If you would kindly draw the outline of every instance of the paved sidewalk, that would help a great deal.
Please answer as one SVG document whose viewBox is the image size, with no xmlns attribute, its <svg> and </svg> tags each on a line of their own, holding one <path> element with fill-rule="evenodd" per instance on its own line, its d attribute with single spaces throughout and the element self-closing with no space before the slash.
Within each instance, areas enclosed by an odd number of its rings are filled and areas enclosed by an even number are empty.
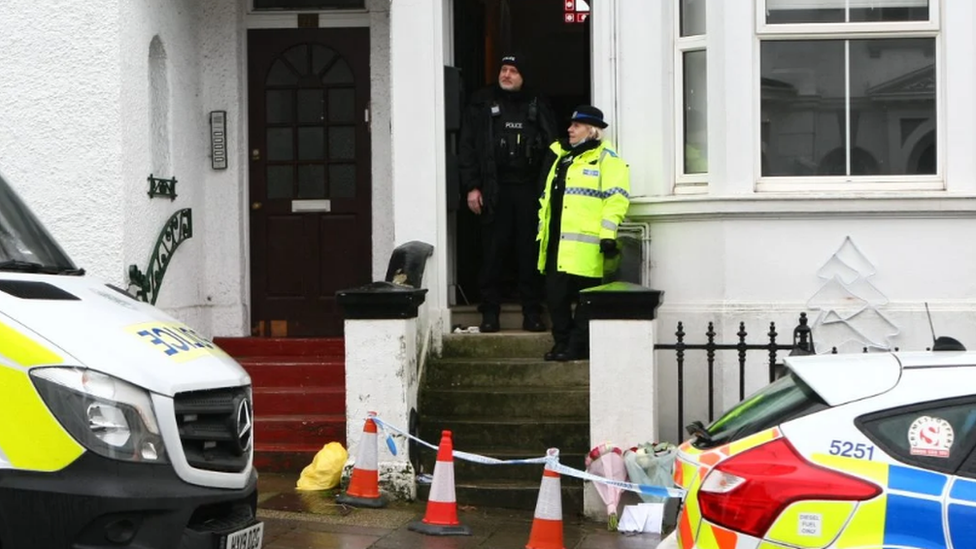
<svg viewBox="0 0 976 549">
<path fill-rule="evenodd" d="M 294 490 L 296 476 L 262 474 L 259 484 L 259 517 L 265 522 L 264 549 L 457 549 L 480 548 L 500 549 L 525 547 L 532 524 L 532 512 L 476 508 L 459 506 L 459 520 L 472 529 L 472 537 L 446 537 L 428 536 L 408 530 L 407 525 L 424 517 L 425 502 L 395 502 L 383 509 L 362 509 L 343 506 L 335 502 L 335 491 L 319 492 L 301 492 Z M 650 534 L 628 535 L 606 531 L 605 524 L 564 517 L 564 540 L 566 549 L 653 549 L 659 544 L 659 536 Z"/>
</svg>

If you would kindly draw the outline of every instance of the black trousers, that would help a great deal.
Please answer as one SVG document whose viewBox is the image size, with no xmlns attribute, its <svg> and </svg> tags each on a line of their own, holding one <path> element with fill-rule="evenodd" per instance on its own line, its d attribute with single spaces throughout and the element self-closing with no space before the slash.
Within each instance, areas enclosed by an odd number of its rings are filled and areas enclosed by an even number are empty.
<svg viewBox="0 0 976 549">
<path fill-rule="evenodd" d="M 602 279 L 579 276 L 557 271 L 555 267 L 554 261 L 550 261 L 546 271 L 546 291 L 548 308 L 552 323 L 552 333 L 556 345 L 578 351 L 587 351 L 589 347 L 588 316 L 584 307 L 579 304 L 580 291 L 602 284 Z M 572 306 L 577 303 L 574 319 Z"/>
<path fill-rule="evenodd" d="M 539 200 L 534 184 L 519 185 L 500 185 L 498 199 L 491 221 L 482 226 L 483 262 L 479 280 L 482 302 L 480 310 L 484 312 L 499 312 L 502 297 L 501 284 L 507 260 L 514 257 L 517 276 L 517 286 L 523 314 L 541 314 L 542 292 L 542 277 L 538 270 L 538 245 L 537 241 Z"/>
</svg>

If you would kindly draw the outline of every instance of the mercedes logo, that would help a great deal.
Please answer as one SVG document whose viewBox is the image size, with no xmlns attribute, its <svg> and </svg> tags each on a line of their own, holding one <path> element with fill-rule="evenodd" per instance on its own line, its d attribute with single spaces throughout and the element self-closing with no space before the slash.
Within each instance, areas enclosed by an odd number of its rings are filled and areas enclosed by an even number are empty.
<svg viewBox="0 0 976 549">
<path fill-rule="evenodd" d="M 240 400 L 237 407 L 235 431 L 235 438 L 238 449 L 242 454 L 250 450 L 253 438 L 253 422 L 250 401 L 245 397 Z"/>
</svg>

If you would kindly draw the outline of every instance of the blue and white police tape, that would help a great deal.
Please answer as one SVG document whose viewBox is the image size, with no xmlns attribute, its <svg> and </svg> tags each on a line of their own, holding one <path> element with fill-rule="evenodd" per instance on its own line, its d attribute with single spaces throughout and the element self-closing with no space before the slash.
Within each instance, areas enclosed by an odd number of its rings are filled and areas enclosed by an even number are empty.
<svg viewBox="0 0 976 549">
<path fill-rule="evenodd" d="M 453 450 L 453 456 L 458 459 L 481 464 L 492 465 L 533 464 L 546 464 L 552 470 L 560 474 L 594 482 L 598 482 L 624 490 L 651 496 L 669 498 L 685 498 L 686 490 L 650 485 L 646 485 L 610 479 L 575 469 L 564 465 L 559 462 L 559 449 L 549 449 L 545 457 L 509 460 L 503 460 L 457 450 Z M 380 428 L 407 438 L 436 451 L 438 447 L 410 434 L 387 423 L 374 415 L 370 417 Z M 396 446 L 392 439 L 392 435 L 387 434 L 387 444 L 393 455 L 397 455 Z"/>
</svg>

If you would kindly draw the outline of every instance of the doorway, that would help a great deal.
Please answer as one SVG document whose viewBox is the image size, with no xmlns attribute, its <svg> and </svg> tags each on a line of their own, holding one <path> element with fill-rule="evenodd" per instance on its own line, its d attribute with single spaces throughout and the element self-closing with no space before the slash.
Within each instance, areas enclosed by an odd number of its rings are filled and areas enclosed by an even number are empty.
<svg viewBox="0 0 976 549">
<path fill-rule="evenodd" d="M 567 21 L 570 3 L 575 7 L 579 0 L 456 0 L 454 6 L 455 66 L 459 68 L 463 88 L 467 96 L 496 82 L 501 55 L 518 51 L 526 65 L 523 74 L 526 85 L 545 95 L 555 111 L 558 129 L 562 136 L 575 106 L 589 103 L 591 95 L 591 32 L 589 18 L 578 17 L 571 23 Z M 456 195 L 449 197 L 457 207 L 454 226 L 456 246 L 453 303 L 460 305 L 473 305 L 479 303 L 478 273 L 481 267 L 482 257 L 479 219 L 468 210 L 463 196 Z M 517 302 L 514 263 L 504 269 L 503 302 Z"/>
<path fill-rule="evenodd" d="M 337 291 L 369 283 L 371 274 L 371 165 L 369 136 L 365 113 L 370 99 L 369 32 L 366 28 L 321 29 L 248 30 L 250 197 L 251 319 L 252 335 L 280 337 L 330 337 L 342 335 L 343 320 L 334 298 Z"/>
</svg>

